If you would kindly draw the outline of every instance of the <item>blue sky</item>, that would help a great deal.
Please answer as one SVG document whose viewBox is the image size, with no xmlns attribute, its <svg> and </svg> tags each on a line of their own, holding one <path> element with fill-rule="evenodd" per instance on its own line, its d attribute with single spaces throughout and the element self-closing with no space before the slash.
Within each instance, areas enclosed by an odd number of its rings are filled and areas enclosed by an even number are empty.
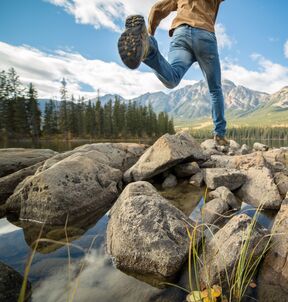
<svg viewBox="0 0 288 302">
<path fill-rule="evenodd" d="M 137 96 L 144 93 L 162 90 L 168 92 L 146 66 L 142 65 L 138 71 L 131 71 L 124 67 L 118 55 L 117 48 L 117 40 L 124 25 L 125 16 L 129 14 L 140 13 L 147 17 L 152 4 L 156 2 L 152 0 L 122 0 L 0 0 L 0 69 L 6 69 L 13 65 L 25 83 L 32 82 L 38 87 L 40 97 L 57 97 L 60 83 L 62 77 L 67 78 L 69 91 L 76 95 L 95 96 L 99 88 L 101 93 L 118 93 L 128 98 Z M 216 28 L 222 67 L 223 77 L 232 80 L 237 84 L 246 86 L 252 89 L 273 93 L 288 84 L 288 22 L 287 18 L 288 4 L 286 0 L 269 1 L 253 0 L 225 0 L 221 6 Z M 172 16 L 162 23 L 156 35 L 163 54 L 167 55 L 170 39 L 167 32 Z M 186 75 L 181 84 L 183 86 L 202 79 L 202 75 L 196 64 Z"/>
</svg>

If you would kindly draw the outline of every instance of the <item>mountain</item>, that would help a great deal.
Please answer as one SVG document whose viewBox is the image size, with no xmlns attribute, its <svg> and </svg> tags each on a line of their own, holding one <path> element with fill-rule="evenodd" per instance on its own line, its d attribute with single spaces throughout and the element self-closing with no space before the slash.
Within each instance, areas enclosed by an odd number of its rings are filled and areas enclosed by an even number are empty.
<svg viewBox="0 0 288 302">
<path fill-rule="evenodd" d="M 205 81 L 199 81 L 193 85 L 189 85 L 177 90 L 174 90 L 167 94 L 163 92 L 147 93 L 131 100 L 136 102 L 140 105 L 147 106 L 150 102 L 154 110 L 157 113 L 164 111 L 168 113 L 178 121 L 187 121 L 209 117 L 211 113 L 210 95 Z M 270 95 L 266 93 L 253 90 L 243 86 L 238 86 L 230 80 L 223 80 L 222 84 L 225 101 L 226 110 L 228 115 L 239 118 L 244 118 L 255 117 L 261 114 L 275 114 L 280 111 L 288 111 L 288 86 L 283 88 L 277 93 Z M 110 99 L 115 100 L 115 95 L 110 94 L 100 97 L 102 105 L 107 103 Z M 117 98 L 124 102 L 129 102 L 121 96 L 116 95 Z M 40 100 L 41 110 L 45 107 L 45 101 Z M 95 104 L 98 98 L 90 100 Z"/>
</svg>

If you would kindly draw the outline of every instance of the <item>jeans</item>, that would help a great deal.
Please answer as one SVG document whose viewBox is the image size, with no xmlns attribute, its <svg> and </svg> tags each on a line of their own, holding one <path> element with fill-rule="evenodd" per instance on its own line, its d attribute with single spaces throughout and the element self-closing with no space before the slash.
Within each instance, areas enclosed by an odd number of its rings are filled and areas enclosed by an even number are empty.
<svg viewBox="0 0 288 302">
<path fill-rule="evenodd" d="M 148 55 L 143 62 L 151 68 L 152 68 L 156 75 L 165 86 L 172 89 L 178 85 L 185 74 L 192 64 L 197 61 L 208 84 L 209 92 L 211 97 L 212 109 L 212 115 L 214 126 L 214 134 L 221 136 L 225 136 L 226 130 L 226 122 L 224 112 L 224 100 L 221 82 L 221 70 L 215 33 L 207 31 L 203 29 L 195 28 L 188 25 L 183 25 L 175 29 L 170 46 L 168 57 L 168 62 L 160 53 L 156 39 L 151 35 L 149 39 L 150 45 Z"/>
</svg>

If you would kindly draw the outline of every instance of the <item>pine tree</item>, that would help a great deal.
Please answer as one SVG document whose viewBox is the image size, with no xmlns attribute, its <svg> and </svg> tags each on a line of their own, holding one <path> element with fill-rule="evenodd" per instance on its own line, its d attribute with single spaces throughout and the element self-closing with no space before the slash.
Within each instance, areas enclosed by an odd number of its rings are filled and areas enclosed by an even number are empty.
<svg viewBox="0 0 288 302">
<path fill-rule="evenodd" d="M 64 133 L 65 138 L 68 139 L 68 122 L 67 103 L 68 98 L 67 83 L 64 77 L 61 83 L 62 85 L 60 89 L 61 101 L 60 109 L 59 114 L 59 121 L 60 131 L 63 135 Z"/>
<path fill-rule="evenodd" d="M 27 98 L 27 108 L 28 122 L 30 129 L 32 137 L 35 140 L 39 140 L 40 136 L 41 128 L 41 113 L 37 99 L 37 92 L 32 83 L 31 82 L 28 89 Z"/>
</svg>

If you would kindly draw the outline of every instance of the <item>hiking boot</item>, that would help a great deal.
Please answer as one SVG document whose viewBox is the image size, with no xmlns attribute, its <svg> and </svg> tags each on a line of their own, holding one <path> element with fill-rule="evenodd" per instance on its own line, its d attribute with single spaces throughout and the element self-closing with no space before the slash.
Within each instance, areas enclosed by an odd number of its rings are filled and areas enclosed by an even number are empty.
<svg viewBox="0 0 288 302">
<path fill-rule="evenodd" d="M 221 146 L 229 147 L 230 145 L 230 141 L 228 140 L 224 137 L 217 135 L 214 136 L 214 140 L 216 144 L 216 145 Z"/>
<path fill-rule="evenodd" d="M 124 64 L 131 69 L 135 69 L 138 67 L 148 54 L 149 48 L 149 37 L 145 23 L 144 17 L 140 15 L 134 15 L 127 17 L 125 25 L 126 29 L 121 35 L 118 42 L 118 48 L 120 56 Z"/>
</svg>

